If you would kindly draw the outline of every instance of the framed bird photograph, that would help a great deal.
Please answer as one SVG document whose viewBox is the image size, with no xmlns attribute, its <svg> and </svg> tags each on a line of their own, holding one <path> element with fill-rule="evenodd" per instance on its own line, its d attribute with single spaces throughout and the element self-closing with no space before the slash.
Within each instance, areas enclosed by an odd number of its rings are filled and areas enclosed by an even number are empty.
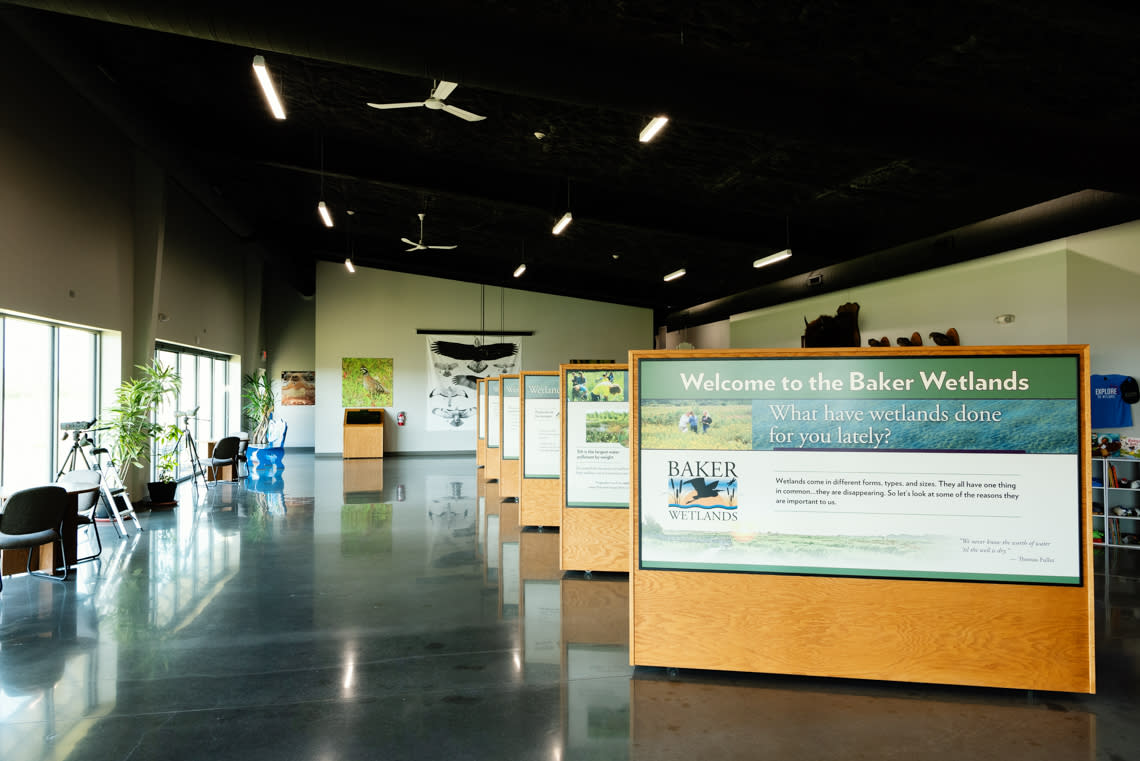
<svg viewBox="0 0 1140 761">
<path fill-rule="evenodd" d="M 342 358 L 342 407 L 391 407 L 393 398 L 393 358 Z"/>
</svg>

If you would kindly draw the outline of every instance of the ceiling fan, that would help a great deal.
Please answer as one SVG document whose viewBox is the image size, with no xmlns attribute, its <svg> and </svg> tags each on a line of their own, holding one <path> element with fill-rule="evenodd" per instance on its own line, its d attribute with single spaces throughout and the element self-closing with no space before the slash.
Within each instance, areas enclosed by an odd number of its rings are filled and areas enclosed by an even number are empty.
<svg viewBox="0 0 1140 761">
<path fill-rule="evenodd" d="M 415 242 L 405 237 L 400 240 L 410 246 L 406 251 L 411 252 L 430 249 L 436 249 L 449 250 L 457 248 L 457 245 L 425 245 L 423 242 L 423 225 L 425 214 L 419 213 L 420 232 L 419 241 Z"/>
<path fill-rule="evenodd" d="M 425 101 L 417 102 L 387 103 L 366 103 L 369 107 L 380 109 L 390 109 L 419 107 L 423 106 L 431 110 L 441 110 L 471 122 L 483 120 L 486 116 L 481 116 L 449 104 L 443 102 L 457 87 L 457 83 L 440 80 L 435 85 L 429 97 Z"/>
</svg>

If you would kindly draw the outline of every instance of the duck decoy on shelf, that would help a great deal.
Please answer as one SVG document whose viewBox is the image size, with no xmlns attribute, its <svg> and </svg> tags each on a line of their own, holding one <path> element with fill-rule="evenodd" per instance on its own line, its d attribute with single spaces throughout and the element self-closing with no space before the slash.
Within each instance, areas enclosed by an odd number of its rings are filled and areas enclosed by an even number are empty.
<svg viewBox="0 0 1140 761">
<path fill-rule="evenodd" d="M 931 332 L 930 337 L 937 346 L 960 346 L 960 341 L 959 334 L 955 328 L 949 328 L 945 333 L 937 332 Z"/>
</svg>

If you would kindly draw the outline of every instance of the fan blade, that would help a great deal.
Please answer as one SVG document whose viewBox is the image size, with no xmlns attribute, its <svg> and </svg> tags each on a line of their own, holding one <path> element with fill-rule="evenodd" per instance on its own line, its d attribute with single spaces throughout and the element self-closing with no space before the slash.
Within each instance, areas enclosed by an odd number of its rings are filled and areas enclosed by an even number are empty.
<svg viewBox="0 0 1140 761">
<path fill-rule="evenodd" d="M 425 105 L 423 101 L 419 102 L 387 103 L 367 103 L 368 106 L 377 109 L 391 109 L 417 107 L 421 107 Z"/>
<path fill-rule="evenodd" d="M 433 91 L 431 96 L 439 100 L 444 100 L 452 93 L 457 86 L 457 83 L 441 80 Z"/>
<path fill-rule="evenodd" d="M 420 245 L 420 244 L 405 237 L 404 236 L 401 240 L 401 241 L 406 244 L 412 246 Z"/>
<path fill-rule="evenodd" d="M 426 248 L 433 249 L 438 249 L 449 250 L 457 248 L 457 244 L 455 245 L 430 245 Z"/>
<path fill-rule="evenodd" d="M 487 117 L 481 116 L 454 106 L 448 104 L 444 104 L 441 110 L 471 122 L 483 120 Z"/>
</svg>

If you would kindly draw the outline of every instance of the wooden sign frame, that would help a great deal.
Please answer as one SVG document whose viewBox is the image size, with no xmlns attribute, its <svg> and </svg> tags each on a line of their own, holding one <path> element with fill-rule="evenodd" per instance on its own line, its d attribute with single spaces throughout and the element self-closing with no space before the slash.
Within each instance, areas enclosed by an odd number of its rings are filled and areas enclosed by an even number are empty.
<svg viewBox="0 0 1140 761">
<path fill-rule="evenodd" d="M 485 477 L 489 480 L 499 481 L 501 470 L 501 433 L 502 429 L 501 414 L 501 381 L 499 376 L 491 376 L 486 379 L 487 416 L 488 420 L 485 468 Z M 498 444 L 493 444 L 491 433 L 493 428 L 498 438 Z M 498 410 L 492 410 L 492 402 L 497 406 Z"/>
<path fill-rule="evenodd" d="M 499 419 L 500 427 L 499 437 L 500 447 L 500 493 L 505 498 L 520 498 L 521 460 L 521 420 L 517 419 L 514 422 L 517 427 L 519 455 L 513 458 L 508 456 L 506 444 L 507 440 L 510 414 L 507 409 L 508 401 L 507 385 L 509 381 L 519 382 L 520 374 L 505 374 L 500 376 L 500 401 L 499 405 L 500 413 Z M 521 391 L 519 396 L 514 398 L 518 399 L 521 405 Z M 521 415 L 521 408 L 515 410 Z"/>
<path fill-rule="evenodd" d="M 567 466 L 568 448 L 567 440 L 568 406 L 572 401 L 566 387 L 568 374 L 575 372 L 627 371 L 627 364 L 598 363 L 594 364 L 560 364 L 562 433 L 560 450 L 562 466 L 561 495 L 560 563 L 563 570 L 628 572 L 630 567 L 629 542 L 629 514 L 627 508 L 569 506 L 567 498 L 568 488 Z M 625 397 L 629 399 L 629 388 Z"/>
<path fill-rule="evenodd" d="M 534 377 L 560 377 L 557 371 L 530 371 L 521 373 L 520 389 L 520 407 L 522 448 L 519 471 L 520 485 L 520 502 L 519 521 L 522 526 L 561 526 L 562 514 L 562 482 L 561 475 L 552 478 L 527 477 L 527 462 L 526 458 L 527 440 L 526 414 L 527 406 L 527 379 Z"/>
<path fill-rule="evenodd" d="M 630 351 L 631 447 L 631 541 L 630 664 L 1095 693 L 1095 631 L 1090 504 L 1089 348 L 1083 344 L 1062 346 L 893 348 L 848 350 L 812 349 L 777 351 Z M 1079 551 L 1077 582 L 1064 584 L 869 577 L 842 575 L 647 569 L 643 567 L 641 469 L 654 461 L 642 452 L 642 376 L 658 360 L 822 360 L 859 360 L 881 369 L 888 383 L 901 358 L 964 366 L 993 359 L 1008 360 L 1011 367 L 1030 366 L 1033 357 L 1066 357 L 1074 359 L 1071 398 L 1058 396 L 1076 411 L 1074 430 L 1081 440 L 1072 443 L 1076 463 L 1073 505 L 1062 495 L 1050 506 L 1047 499 L 1036 504 L 1063 512 L 1077 535 L 1065 540 Z M 911 451 L 948 457 L 952 451 L 978 454 L 978 447 L 941 451 L 937 448 Z M 724 378 L 709 376 L 700 380 L 701 390 L 720 389 Z M 963 372 L 962 387 L 976 390 Z M 1072 563 L 1072 555 L 1063 554 L 1061 563 Z M 761 482 L 757 473 L 747 473 L 754 483 Z M 933 459 L 927 465 L 936 476 Z"/>
<path fill-rule="evenodd" d="M 486 379 L 480 377 L 476 382 L 476 394 L 477 398 L 476 413 L 476 468 L 484 468 L 486 463 L 486 427 L 487 423 L 486 414 L 486 396 L 487 392 Z"/>
</svg>

